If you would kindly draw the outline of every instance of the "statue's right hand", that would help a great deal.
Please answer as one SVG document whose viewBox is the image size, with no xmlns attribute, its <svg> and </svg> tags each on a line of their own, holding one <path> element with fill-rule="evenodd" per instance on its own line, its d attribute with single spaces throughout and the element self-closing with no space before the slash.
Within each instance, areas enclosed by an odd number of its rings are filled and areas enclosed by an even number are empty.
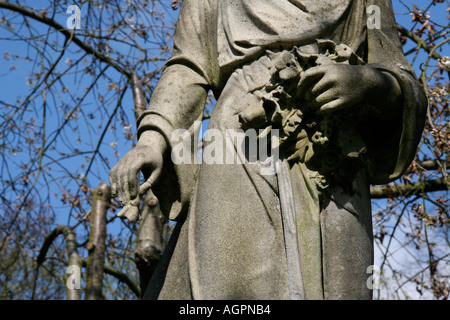
<svg viewBox="0 0 450 320">
<path fill-rule="evenodd" d="M 125 206 L 118 214 L 119 217 L 125 217 L 134 222 L 138 219 L 138 208 L 140 200 L 139 195 L 143 194 L 150 189 L 155 182 L 157 182 L 161 175 L 163 164 L 163 156 L 166 146 L 164 139 L 159 133 L 147 131 L 142 134 L 136 146 L 121 158 L 117 164 L 110 170 L 110 178 L 111 192 L 113 197 L 118 196 L 119 201 Z M 139 187 L 138 173 L 144 169 L 149 172 L 151 176 Z"/>
</svg>

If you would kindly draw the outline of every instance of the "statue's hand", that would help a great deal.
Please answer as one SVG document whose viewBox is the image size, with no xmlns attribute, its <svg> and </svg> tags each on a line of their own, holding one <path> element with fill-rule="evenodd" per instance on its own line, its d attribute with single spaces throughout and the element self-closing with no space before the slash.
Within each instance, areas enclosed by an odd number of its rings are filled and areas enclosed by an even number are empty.
<svg viewBox="0 0 450 320">
<path fill-rule="evenodd" d="M 118 196 L 119 201 L 123 202 L 124 208 L 118 214 L 119 217 L 125 217 L 134 222 L 138 220 L 139 216 L 139 195 L 143 194 L 150 189 L 155 182 L 159 179 L 162 171 L 163 163 L 163 155 L 166 148 L 166 144 L 164 138 L 158 132 L 150 131 L 145 131 L 141 136 L 136 146 L 121 158 L 119 162 L 110 170 L 110 180 L 112 196 Z M 140 187 L 137 175 L 143 168 L 150 172 L 149 178 Z"/>
<path fill-rule="evenodd" d="M 370 103 L 384 95 L 389 93 L 390 89 L 387 87 L 390 83 L 388 76 L 377 70 L 368 66 L 361 66 L 338 64 L 333 64 L 315 67 L 310 69 L 305 72 L 300 81 L 298 87 L 298 93 L 303 96 L 310 106 L 317 109 L 319 113 L 323 114 L 349 108 L 366 103 Z"/>
</svg>

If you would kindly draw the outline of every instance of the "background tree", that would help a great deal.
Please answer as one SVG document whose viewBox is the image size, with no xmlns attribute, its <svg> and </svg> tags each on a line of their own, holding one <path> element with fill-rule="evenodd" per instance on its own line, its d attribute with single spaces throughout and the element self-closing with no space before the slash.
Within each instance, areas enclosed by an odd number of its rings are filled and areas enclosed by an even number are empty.
<svg viewBox="0 0 450 320">
<path fill-rule="evenodd" d="M 397 26 L 404 48 L 405 54 L 413 66 L 429 97 L 429 106 L 425 128 L 417 156 L 406 174 L 398 181 L 392 185 L 372 187 L 371 193 L 373 199 L 384 198 L 388 201 L 374 201 L 374 209 L 376 245 L 379 254 L 377 262 L 381 268 L 382 276 L 382 283 L 376 295 L 381 298 L 393 298 L 402 299 L 416 297 L 443 299 L 449 299 L 450 251 L 449 230 L 448 193 L 449 185 L 448 174 L 449 156 L 449 77 L 450 71 L 449 42 L 449 2 L 441 0 L 433 1 L 418 1 L 414 4 L 404 1 L 397 1 L 397 10 L 408 15 L 409 22 Z M 403 21 L 401 14 L 397 14 L 398 21 Z"/>
<path fill-rule="evenodd" d="M 135 144 L 135 118 L 145 109 L 164 63 L 171 54 L 172 36 L 180 2 L 176 0 L 20 1 L 0 1 L 0 74 L 1 84 L 0 106 L 0 256 L 0 297 L 6 299 L 59 299 L 70 298 L 65 285 L 66 270 L 75 252 L 80 259 L 83 290 L 90 288 L 88 258 L 93 249 L 91 229 L 95 204 L 102 181 L 107 182 L 109 169 Z M 393 0 L 405 53 L 429 94 L 430 105 L 426 127 L 417 157 L 404 177 L 389 186 L 372 186 L 376 262 L 381 270 L 381 281 L 374 298 L 387 299 L 423 298 L 430 299 L 448 299 L 450 270 L 448 194 L 448 154 L 449 146 L 448 115 L 450 59 L 449 53 L 449 0 L 425 0 L 409 1 Z M 120 204 L 114 199 L 107 201 L 104 273 L 102 294 L 105 299 L 138 299 L 148 280 L 142 276 L 152 271 L 170 233 L 165 219 L 159 213 L 157 201 L 150 193 L 143 202 L 141 226 L 116 218 Z M 80 6 L 80 29 L 68 29 L 66 22 L 72 12 L 66 12 L 70 5 Z M 79 291 L 80 298 L 89 298 L 87 292 Z M 209 114 L 213 106 L 211 102 L 204 114 Z"/>
<path fill-rule="evenodd" d="M 67 226 L 76 234 L 79 255 L 85 259 L 88 255 L 90 210 L 93 199 L 89 190 L 108 178 L 108 171 L 123 153 L 135 143 L 134 108 L 144 108 L 164 62 L 168 58 L 176 16 L 167 1 L 39 1 L 0 1 L 0 38 L 3 58 L 1 76 L 3 83 L 0 118 L 0 134 L 1 156 L 0 173 L 2 184 L 1 192 L 0 251 L 2 255 L 0 285 L 2 298 L 63 299 L 65 290 L 63 278 L 67 267 L 67 256 L 64 236 L 55 238 L 41 262 L 38 278 L 35 262 L 44 241 L 59 224 Z M 107 214 L 108 234 L 106 238 L 106 269 L 117 277 L 106 276 L 104 280 L 104 297 L 112 299 L 131 299 L 140 294 L 125 283 L 137 282 L 137 273 L 133 258 L 137 226 L 116 218 L 115 211 L 119 204 L 114 199 Z M 75 4 L 81 8 L 81 29 L 68 29 L 66 23 L 72 12 L 65 13 L 69 6 Z M 142 80 L 143 101 L 136 105 L 133 100 L 133 74 Z M 87 283 L 83 272 L 83 288 Z"/>
</svg>

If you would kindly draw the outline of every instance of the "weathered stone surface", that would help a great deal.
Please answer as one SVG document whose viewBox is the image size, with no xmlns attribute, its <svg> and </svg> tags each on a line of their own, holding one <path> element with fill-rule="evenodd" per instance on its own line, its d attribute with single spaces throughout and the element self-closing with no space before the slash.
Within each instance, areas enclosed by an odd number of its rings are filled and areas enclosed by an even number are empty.
<svg viewBox="0 0 450 320">
<path fill-rule="evenodd" d="M 184 0 L 174 39 L 174 52 L 163 71 L 148 108 L 138 120 L 139 143 L 111 171 L 111 189 L 125 205 L 134 204 L 138 193 L 136 174 L 142 169 L 160 202 L 162 211 L 178 224 L 144 297 L 151 299 L 371 299 L 371 292 L 367 285 L 367 269 L 373 262 L 372 223 L 368 188 L 371 183 L 385 183 L 400 177 L 413 159 L 421 134 L 427 102 L 424 92 L 402 52 L 395 27 L 391 1 L 381 0 L 353 1 L 277 0 Z M 262 174 L 264 165 L 262 157 L 255 162 L 250 161 L 249 146 L 238 142 L 224 152 L 244 150 L 237 164 L 204 163 L 200 166 L 194 162 L 174 164 L 170 154 L 180 141 L 171 138 L 178 129 L 186 129 L 193 143 L 199 130 L 196 123 L 202 116 L 208 90 L 212 90 L 217 100 L 208 128 L 226 138 L 228 130 L 257 130 L 261 132 L 279 132 L 279 159 L 270 158 L 278 174 Z M 380 29 L 367 28 L 366 7 L 377 4 L 381 11 Z M 205 141 L 204 150 L 218 141 Z M 196 149 L 192 148 L 192 154 L 186 159 L 194 159 Z"/>
</svg>

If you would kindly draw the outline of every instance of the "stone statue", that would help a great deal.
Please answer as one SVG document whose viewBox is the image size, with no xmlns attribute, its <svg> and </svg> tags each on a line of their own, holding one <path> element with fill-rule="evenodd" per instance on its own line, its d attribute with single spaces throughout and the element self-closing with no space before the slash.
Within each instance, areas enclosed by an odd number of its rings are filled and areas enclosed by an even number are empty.
<svg viewBox="0 0 450 320">
<path fill-rule="evenodd" d="M 111 189 L 126 206 L 120 215 L 136 220 L 139 194 L 150 187 L 158 198 L 163 212 L 178 223 L 144 297 L 148 299 L 371 299 L 372 293 L 367 284 L 373 259 L 372 221 L 369 185 L 387 183 L 401 176 L 414 158 L 424 124 L 427 101 L 424 91 L 403 54 L 396 30 L 391 1 L 379 0 L 184 0 L 175 32 L 173 56 L 166 64 L 151 99 L 149 107 L 138 120 L 138 143 L 110 172 Z M 174 162 L 173 149 L 180 142 L 172 137 L 175 131 L 183 129 L 194 137 L 196 132 L 195 123 L 201 120 L 209 90 L 218 98 L 207 129 L 226 135 L 226 131 L 256 129 L 260 140 L 276 131 L 279 137 L 267 143 L 276 145 L 279 157 L 240 162 L 235 164 Z M 368 26 L 368 6 L 379 7 L 379 27 Z M 276 169 L 274 174 L 261 174 L 263 168 L 268 159 Z M 141 170 L 147 180 L 140 188 L 137 175 Z M 204 152 L 213 141 L 205 139 Z M 242 151 L 239 140 L 233 147 Z M 248 148 L 240 154 L 249 158 Z M 196 157 L 195 147 L 190 157 Z"/>
</svg>

